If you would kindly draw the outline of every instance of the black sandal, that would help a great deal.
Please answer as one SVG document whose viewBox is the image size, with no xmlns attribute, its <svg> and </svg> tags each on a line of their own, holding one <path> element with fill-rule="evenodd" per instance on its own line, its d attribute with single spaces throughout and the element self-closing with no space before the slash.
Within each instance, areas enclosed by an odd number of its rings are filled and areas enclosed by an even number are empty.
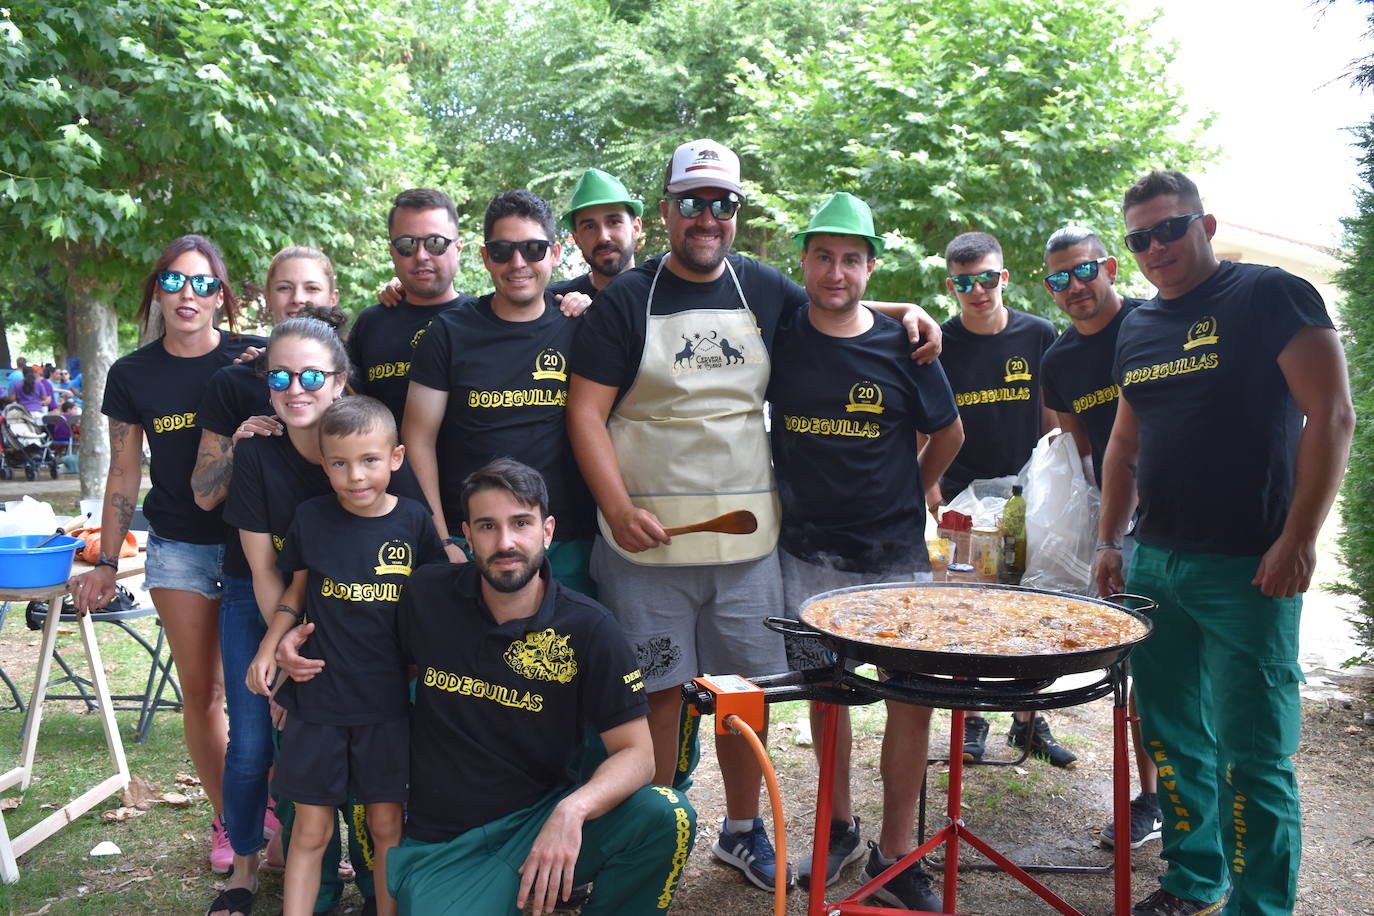
<svg viewBox="0 0 1374 916">
<path fill-rule="evenodd" d="M 225 910 L 232 914 L 238 913 L 244 916 L 251 916 L 255 892 L 244 888 L 230 888 L 220 893 L 206 911 L 206 916 L 217 911 Z"/>
</svg>

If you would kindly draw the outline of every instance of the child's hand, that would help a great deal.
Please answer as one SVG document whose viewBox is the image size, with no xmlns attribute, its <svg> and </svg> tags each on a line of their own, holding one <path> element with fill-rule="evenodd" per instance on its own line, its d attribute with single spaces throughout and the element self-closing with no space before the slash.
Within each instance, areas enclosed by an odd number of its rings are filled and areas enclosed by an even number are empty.
<svg viewBox="0 0 1374 916">
<path fill-rule="evenodd" d="M 271 691 L 271 684 L 276 668 L 273 651 L 265 648 L 260 649 L 250 664 L 246 673 L 245 682 L 248 689 L 253 692 L 265 696 L 269 696 Z"/>
</svg>

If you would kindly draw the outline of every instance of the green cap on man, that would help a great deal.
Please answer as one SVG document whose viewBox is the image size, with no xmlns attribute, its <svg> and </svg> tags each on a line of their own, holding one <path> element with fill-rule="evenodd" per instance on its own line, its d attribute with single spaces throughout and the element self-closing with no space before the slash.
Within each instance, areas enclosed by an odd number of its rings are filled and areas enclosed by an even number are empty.
<svg viewBox="0 0 1374 916">
<path fill-rule="evenodd" d="M 793 234 L 799 248 L 805 248 L 806 238 L 813 234 L 855 235 L 866 239 L 873 247 L 873 257 L 881 256 L 885 246 L 884 240 L 875 233 L 871 209 L 863 200 L 846 192 L 836 192 L 814 214 L 807 229 Z"/>
<path fill-rule="evenodd" d="M 643 203 L 632 196 L 620 180 L 606 172 L 595 168 L 589 168 L 581 176 L 574 190 L 569 209 L 563 214 L 562 221 L 569 231 L 575 230 L 574 216 L 577 211 L 586 207 L 609 204 L 622 204 L 628 207 L 635 217 L 643 217 Z"/>
</svg>

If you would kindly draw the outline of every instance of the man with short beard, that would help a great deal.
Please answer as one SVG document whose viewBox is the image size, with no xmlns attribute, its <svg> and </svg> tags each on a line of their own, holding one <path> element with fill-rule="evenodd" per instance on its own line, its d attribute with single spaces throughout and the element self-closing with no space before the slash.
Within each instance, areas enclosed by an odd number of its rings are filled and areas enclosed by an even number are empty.
<svg viewBox="0 0 1374 916">
<path fill-rule="evenodd" d="M 641 680 L 631 648 L 612 615 L 594 601 L 557 583 L 545 557 L 556 530 L 543 480 L 534 469 L 507 458 L 480 467 L 462 483 L 463 531 L 474 557 L 473 564 L 431 564 L 414 570 L 397 610 L 398 642 L 418 672 L 412 716 L 410 791 L 405 841 L 387 855 L 388 884 L 402 912 L 432 914 L 501 913 L 532 907 L 533 916 L 548 912 L 577 885 L 595 881 L 595 892 L 581 910 L 589 916 L 667 912 L 695 833 L 695 813 L 684 797 L 664 786 L 649 786 L 654 761 Z M 586 781 L 569 778 L 589 725 L 598 732 L 609 754 Z"/>
<path fill-rule="evenodd" d="M 783 599 L 776 547 L 779 528 L 778 500 L 762 413 L 773 339 L 780 322 L 806 305 L 806 291 L 771 267 L 730 252 L 743 195 L 738 156 L 712 139 L 680 144 L 667 166 L 660 209 L 669 234 L 670 252 L 627 271 L 602 291 L 575 339 L 568 409 L 569 433 L 580 466 L 598 505 L 601 534 L 593 546 L 591 569 L 601 597 L 617 616 L 637 652 L 647 688 L 655 754 L 655 782 L 671 783 L 676 768 L 681 683 L 704 671 L 760 676 L 786 669 L 781 637 L 763 627 L 763 618 L 781 609 Z M 725 787 L 727 817 L 712 852 L 764 889 L 772 889 L 777 872 L 774 853 L 758 814 L 762 772 L 748 744 L 739 736 L 717 736 L 716 747 Z M 750 510 L 758 520 L 751 534 L 697 533 L 670 538 L 665 527 L 701 522 L 733 510 Z M 921 353 L 929 361 L 938 351 L 938 329 L 921 310 L 896 307 L 913 339 L 925 333 L 931 341 Z"/>
<path fill-rule="evenodd" d="M 451 199 L 441 191 L 423 188 L 406 190 L 397 195 L 388 217 L 389 249 L 404 297 L 395 308 L 377 304 L 364 309 L 353 323 L 346 348 L 357 375 L 350 378 L 356 392 L 378 398 L 390 408 L 399 427 L 402 422 L 408 385 L 407 378 L 413 351 L 433 319 L 446 310 L 473 299 L 454 290 L 453 281 L 463 243 L 458 237 L 456 209 Z"/>
<path fill-rule="evenodd" d="M 617 178 L 599 169 L 591 168 L 585 171 L 575 187 L 569 210 L 562 216 L 562 223 L 571 234 L 589 268 L 588 272 L 574 279 L 550 284 L 549 291 L 556 296 L 578 291 L 593 299 L 614 278 L 635 265 L 635 256 L 642 234 L 643 203 L 632 196 Z"/>
</svg>

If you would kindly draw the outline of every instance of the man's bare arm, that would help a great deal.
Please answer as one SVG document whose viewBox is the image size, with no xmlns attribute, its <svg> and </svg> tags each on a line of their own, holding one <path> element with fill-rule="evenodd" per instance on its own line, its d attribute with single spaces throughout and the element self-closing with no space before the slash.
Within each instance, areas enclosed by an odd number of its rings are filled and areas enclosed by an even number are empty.
<svg viewBox="0 0 1374 916">
<path fill-rule="evenodd" d="M 197 461 L 191 476 L 191 483 L 196 505 L 204 511 L 211 511 L 226 498 L 232 477 L 233 459 L 232 439 L 207 429 L 202 429 L 198 450 Z"/>
<path fill-rule="evenodd" d="M 615 401 L 617 389 L 574 374 L 570 378 L 566 413 L 569 437 L 580 469 L 587 484 L 620 547 L 631 552 L 639 552 L 670 541 L 658 519 L 649 511 L 636 507 L 631 500 L 620 473 L 617 458 L 606 427 L 606 422 Z"/>
<path fill-rule="evenodd" d="M 927 507 L 933 511 L 941 503 L 942 497 L 938 485 L 940 479 L 959 452 L 965 439 L 961 418 L 956 417 L 952 423 L 928 436 L 918 435 L 918 450 L 922 489 L 926 496 Z"/>
<path fill-rule="evenodd" d="M 1271 597 L 1293 597 L 1309 587 L 1316 560 L 1315 541 L 1336 495 L 1347 464 L 1355 420 L 1343 350 L 1335 330 L 1308 326 L 1295 334 L 1278 356 L 1278 363 L 1294 399 L 1306 419 L 1297 447 L 1294 491 L 1282 533 L 1261 559 L 1253 583 Z"/>
<path fill-rule="evenodd" d="M 1139 441 L 1138 420 L 1124 394 L 1119 399 L 1112 432 L 1103 460 L 1102 500 L 1098 534 L 1099 543 L 1118 543 L 1123 539 L 1137 500 L 1135 468 L 1138 459 Z M 1120 593 L 1125 588 L 1121 550 L 1103 549 L 1096 551 L 1095 576 L 1099 591 L 1103 595 Z"/>
<path fill-rule="evenodd" d="M 401 433 L 408 460 L 429 505 L 435 526 L 449 559 L 456 563 L 467 562 L 460 548 L 447 542 L 449 531 L 442 504 L 437 455 L 437 437 L 445 415 L 449 393 L 410 381 Z"/>
<path fill-rule="evenodd" d="M 642 717 L 600 733 L 608 754 L 588 781 L 557 804 L 536 838 L 520 870 L 522 876 L 515 905 L 523 911 L 527 901 L 533 900 L 533 916 L 552 911 L 558 899 L 571 894 L 574 871 L 581 845 L 583 824 L 607 813 L 651 781 L 654 770 L 652 741 L 646 718 Z"/>
<path fill-rule="evenodd" d="M 912 358 L 919 364 L 924 365 L 934 362 L 938 357 L 942 348 L 942 332 L 939 324 L 921 307 L 913 303 L 899 303 L 880 301 L 863 300 L 861 304 L 900 321 L 907 330 L 910 343 L 918 348 L 912 353 Z"/>
</svg>

